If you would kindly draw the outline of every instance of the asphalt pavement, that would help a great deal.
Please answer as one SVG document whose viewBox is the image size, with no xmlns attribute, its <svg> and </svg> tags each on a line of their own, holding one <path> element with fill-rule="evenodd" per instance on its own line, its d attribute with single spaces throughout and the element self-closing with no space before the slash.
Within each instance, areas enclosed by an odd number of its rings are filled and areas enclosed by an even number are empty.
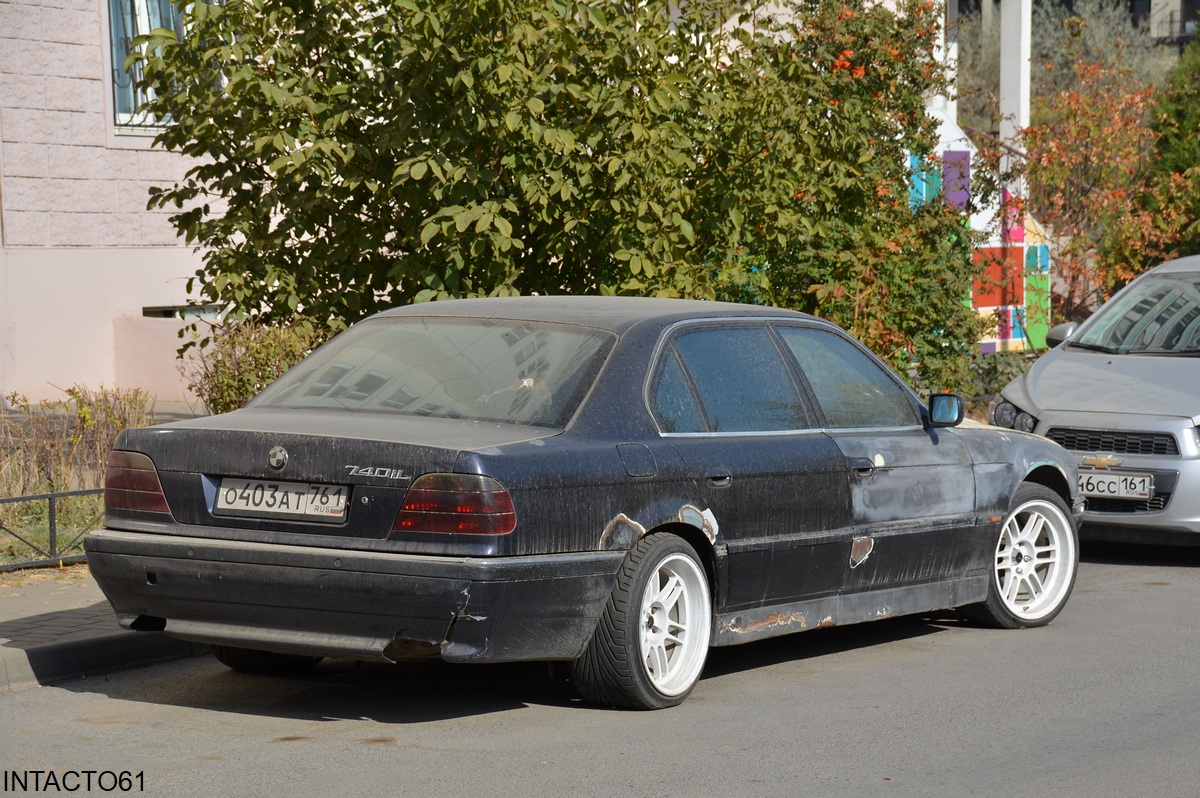
<svg viewBox="0 0 1200 798">
<path fill-rule="evenodd" d="M 76 678 L 102 674 L 138 665 L 192 656 L 208 652 L 206 647 L 169 638 L 159 632 L 133 632 L 120 628 L 110 605 L 84 565 L 0 573 L 0 689 L 15 690 Z"/>
</svg>

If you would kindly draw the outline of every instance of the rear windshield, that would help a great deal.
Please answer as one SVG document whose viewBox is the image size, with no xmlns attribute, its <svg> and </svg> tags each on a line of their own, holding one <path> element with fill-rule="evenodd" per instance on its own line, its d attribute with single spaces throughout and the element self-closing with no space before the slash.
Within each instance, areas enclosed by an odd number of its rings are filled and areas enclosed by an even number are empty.
<svg viewBox="0 0 1200 798">
<path fill-rule="evenodd" d="M 591 386 L 616 338 L 612 333 L 591 328 L 504 320 L 409 317 L 368 320 L 343 332 L 284 375 L 251 402 L 254 407 L 325 408 L 501 422 L 544 427 L 564 427 Z"/>
<path fill-rule="evenodd" d="M 1104 306 L 1092 321 L 1070 341 L 1070 346 L 1112 353 L 1192 355 L 1200 354 L 1200 275 L 1192 272 L 1142 278 Z"/>
</svg>

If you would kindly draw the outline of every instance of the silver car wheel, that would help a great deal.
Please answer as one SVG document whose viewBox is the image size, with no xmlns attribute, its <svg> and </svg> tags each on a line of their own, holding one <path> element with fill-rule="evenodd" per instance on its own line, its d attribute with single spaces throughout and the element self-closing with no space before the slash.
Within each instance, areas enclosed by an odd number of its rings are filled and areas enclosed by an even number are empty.
<svg viewBox="0 0 1200 798">
<path fill-rule="evenodd" d="M 617 575 L 616 584 L 591 639 L 579 658 L 571 664 L 571 677 L 582 696 L 591 702 L 640 709 L 659 709 L 681 704 L 698 682 L 705 663 L 712 630 L 712 606 L 708 573 L 697 550 L 682 538 L 670 533 L 651 533 L 634 544 Z"/>
<path fill-rule="evenodd" d="M 1070 522 L 1059 507 L 1047 500 L 1035 499 L 1023 503 L 1010 513 L 1003 526 L 995 552 L 994 578 L 998 596 L 1006 609 L 1019 620 L 1035 622 L 1057 611 L 1071 589 L 1077 560 L 1076 539 Z"/>
<path fill-rule="evenodd" d="M 667 696 L 674 696 L 691 689 L 698 678 L 706 659 L 711 629 L 710 602 L 707 578 L 696 561 L 682 553 L 673 553 L 659 562 L 646 584 L 641 601 L 639 640 L 640 659 L 648 677 L 656 689 Z"/>
</svg>

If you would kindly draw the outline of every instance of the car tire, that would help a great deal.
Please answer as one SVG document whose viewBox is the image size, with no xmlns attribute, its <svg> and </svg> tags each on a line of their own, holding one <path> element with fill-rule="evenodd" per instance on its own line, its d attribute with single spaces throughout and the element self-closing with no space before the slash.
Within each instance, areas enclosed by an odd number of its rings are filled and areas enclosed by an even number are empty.
<svg viewBox="0 0 1200 798">
<path fill-rule="evenodd" d="M 655 534 L 644 537 L 632 548 L 617 577 L 616 584 L 592 638 L 580 658 L 572 664 L 571 678 L 580 694 L 591 703 L 639 709 L 658 709 L 678 705 L 691 693 L 703 670 L 711 637 L 712 605 L 708 576 L 694 548 L 683 539 L 671 534 Z"/>
<path fill-rule="evenodd" d="M 1041 485 L 1024 482 L 1016 492 L 1002 526 L 991 560 L 988 595 L 985 602 L 963 608 L 969 618 L 1000 628 L 1040 627 L 1050 623 L 1059 613 L 1069 597 L 1077 575 L 1079 559 L 1078 535 L 1074 520 L 1065 503 L 1057 493 Z"/>
<path fill-rule="evenodd" d="M 214 645 L 210 648 L 218 661 L 230 668 L 240 672 L 267 675 L 280 675 L 301 672 L 312 668 L 321 661 L 323 657 L 288 654 L 228 646 Z"/>
</svg>

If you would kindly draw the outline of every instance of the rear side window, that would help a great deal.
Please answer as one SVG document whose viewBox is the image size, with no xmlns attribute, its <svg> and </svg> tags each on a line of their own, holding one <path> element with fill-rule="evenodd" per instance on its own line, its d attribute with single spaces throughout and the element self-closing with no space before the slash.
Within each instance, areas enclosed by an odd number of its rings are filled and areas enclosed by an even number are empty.
<svg viewBox="0 0 1200 798">
<path fill-rule="evenodd" d="M 675 352 L 672 348 L 665 355 L 654 395 L 654 406 L 664 433 L 691 433 L 707 431 L 707 427 L 696 396 L 690 382 L 685 374 Z"/>
<path fill-rule="evenodd" d="M 895 381 L 887 371 L 848 340 L 824 330 L 796 327 L 779 327 L 778 332 L 798 362 L 814 393 L 829 427 L 835 429 L 905 427 L 922 423 L 907 391 Z"/>
<path fill-rule="evenodd" d="M 673 338 L 664 354 L 653 394 L 654 411 L 664 432 L 749 432 L 806 429 L 811 427 L 810 418 L 784 361 L 766 329 L 751 327 L 689 329 Z"/>
<path fill-rule="evenodd" d="M 482 319 L 410 318 L 372 319 L 343 332 L 267 388 L 251 404 L 256 407 L 327 408 L 502 422 L 547 427 L 564 427 L 592 385 L 616 339 L 611 333 L 586 327 Z"/>
</svg>

